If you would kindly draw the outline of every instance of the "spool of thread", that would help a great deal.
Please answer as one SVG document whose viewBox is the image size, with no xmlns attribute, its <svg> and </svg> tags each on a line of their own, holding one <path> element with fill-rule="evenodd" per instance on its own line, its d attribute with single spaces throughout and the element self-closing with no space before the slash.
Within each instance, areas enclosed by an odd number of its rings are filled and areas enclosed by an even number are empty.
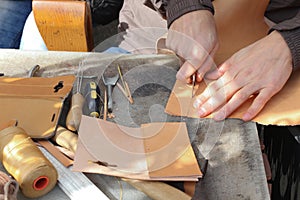
<svg viewBox="0 0 300 200">
<path fill-rule="evenodd" d="M 56 143 L 62 147 L 63 147 L 69 150 L 74 153 L 75 153 L 77 147 L 78 135 L 72 132 L 61 126 L 58 126 L 55 136 L 54 135 L 53 139 Z"/>
<path fill-rule="evenodd" d="M 10 178 L 7 174 L 1 171 L 0 172 L 0 200 L 17 200 L 17 194 L 19 187 L 18 183 L 14 180 Z"/>
<path fill-rule="evenodd" d="M 11 174 L 18 183 L 23 194 L 27 197 L 32 198 L 36 198 L 41 196 L 47 193 L 53 189 L 56 184 L 58 176 L 56 169 L 38 148 L 35 144 L 22 128 L 16 127 L 9 127 L 0 131 L 0 158 L 5 168 L 9 174 Z"/>
</svg>

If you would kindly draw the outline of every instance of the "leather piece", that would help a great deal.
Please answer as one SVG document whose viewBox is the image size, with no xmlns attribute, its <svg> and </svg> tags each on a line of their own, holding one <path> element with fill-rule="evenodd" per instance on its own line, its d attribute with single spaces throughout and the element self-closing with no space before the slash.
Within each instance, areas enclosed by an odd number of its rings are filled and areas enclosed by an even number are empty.
<svg viewBox="0 0 300 200">
<path fill-rule="evenodd" d="M 98 173 L 129 178 L 145 180 L 184 180 L 197 181 L 202 175 L 187 134 L 185 123 L 156 123 L 144 124 L 139 128 L 135 128 L 122 126 L 115 123 L 102 120 L 86 116 L 83 116 L 79 130 L 79 137 L 74 161 L 73 170 L 92 173 Z M 109 154 L 104 152 L 110 152 Z"/>
<path fill-rule="evenodd" d="M 300 102 L 300 80 L 299 78 L 300 74 L 300 70 L 294 72 L 284 87 L 279 93 L 272 97 L 262 110 L 252 121 L 265 125 L 281 125 L 285 126 L 290 125 L 296 125 L 300 124 L 300 105 L 295 102 Z M 197 111 L 193 107 L 194 99 L 191 98 L 192 91 L 191 86 L 186 84 L 179 81 L 176 81 L 166 106 L 165 111 L 170 114 L 178 116 L 186 116 L 196 118 L 198 118 Z M 237 118 L 241 119 L 243 114 L 244 114 L 251 104 L 254 98 L 252 97 L 238 108 L 236 111 L 231 114 L 228 118 Z M 197 86 L 198 88 L 195 96 L 205 90 L 206 84 L 205 82 L 202 82 Z M 212 118 L 211 114 L 206 118 Z"/>
<path fill-rule="evenodd" d="M 56 128 L 63 104 L 64 100 L 71 91 L 75 77 L 73 76 L 57 76 L 59 77 L 47 78 L 38 77 L 26 78 L 0 78 L 0 105 L 1 113 L 0 124 L 3 124 L 11 120 L 18 120 L 18 126 L 23 128 L 31 138 L 47 138 L 52 137 Z"/>
</svg>

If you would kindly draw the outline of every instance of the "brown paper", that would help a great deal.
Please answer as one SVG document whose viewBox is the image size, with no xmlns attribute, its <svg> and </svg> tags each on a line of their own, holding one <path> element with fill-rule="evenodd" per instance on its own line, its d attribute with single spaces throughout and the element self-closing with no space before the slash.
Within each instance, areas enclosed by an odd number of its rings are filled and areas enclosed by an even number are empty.
<svg viewBox="0 0 300 200">
<path fill-rule="evenodd" d="M 0 78 L 0 107 L 1 111 L 0 124 L 4 123 L 10 120 L 18 120 L 18 126 L 22 127 L 31 138 L 48 138 L 52 136 L 57 125 L 63 103 L 64 100 L 72 89 L 75 78 L 74 76 L 57 76 L 59 77 L 47 78 L 38 77 L 26 78 L 7 78 L 9 77 Z"/>
<path fill-rule="evenodd" d="M 74 161 L 73 170 L 92 173 L 98 173 L 129 178 L 145 180 L 184 180 L 197 181 L 202 175 L 188 137 L 185 123 L 180 122 L 176 123 L 157 123 L 145 124 L 138 128 L 132 128 L 123 126 L 110 122 L 99 119 L 83 116 L 79 130 L 79 139 Z"/>
<path fill-rule="evenodd" d="M 267 103 L 263 109 L 253 120 L 255 122 L 266 125 L 285 125 L 283 126 L 292 125 L 296 125 L 300 124 L 300 104 L 298 103 L 300 100 L 300 80 L 299 78 L 300 74 L 300 70 L 294 72 L 284 87 L 279 93 L 272 97 L 270 101 Z M 197 94 L 201 94 L 204 90 L 206 86 L 205 82 L 201 82 L 197 87 L 198 87 L 195 97 L 193 99 L 191 98 L 192 88 L 191 86 L 177 80 L 167 103 L 165 111 L 170 114 L 178 116 L 186 116 L 196 118 L 198 118 L 197 111 L 193 107 L 193 103 Z M 243 115 L 252 103 L 253 98 L 248 98 L 250 99 L 240 106 L 235 112 L 231 114 L 228 118 L 237 118 L 241 119 Z M 209 118 L 213 115 L 209 115 L 208 118 Z"/>
</svg>

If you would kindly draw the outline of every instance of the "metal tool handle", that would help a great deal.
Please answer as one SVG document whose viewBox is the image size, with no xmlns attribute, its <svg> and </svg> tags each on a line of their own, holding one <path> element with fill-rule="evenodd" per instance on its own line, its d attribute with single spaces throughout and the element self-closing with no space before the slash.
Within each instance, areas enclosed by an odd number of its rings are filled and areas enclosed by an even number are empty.
<svg viewBox="0 0 300 200">
<path fill-rule="evenodd" d="M 108 107 L 108 112 L 110 112 L 111 114 L 113 106 L 112 97 L 112 85 L 109 85 L 107 86 L 108 90 L 108 102 L 107 107 L 108 105 L 107 109 Z"/>
</svg>

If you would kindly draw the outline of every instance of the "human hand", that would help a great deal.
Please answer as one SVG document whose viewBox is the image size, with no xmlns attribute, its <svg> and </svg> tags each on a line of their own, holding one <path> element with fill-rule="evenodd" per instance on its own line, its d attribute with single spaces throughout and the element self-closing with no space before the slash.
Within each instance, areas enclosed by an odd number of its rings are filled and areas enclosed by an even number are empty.
<svg viewBox="0 0 300 200">
<path fill-rule="evenodd" d="M 287 81 L 292 72 L 292 58 L 290 50 L 281 35 L 277 31 L 273 31 L 272 33 L 260 40 L 242 49 L 236 53 L 219 67 L 219 69 L 207 74 L 205 78 L 216 79 L 209 84 L 202 94 L 196 97 L 194 104 L 194 107 L 198 109 L 198 113 L 201 118 L 213 112 L 213 118 L 218 121 L 226 118 L 252 95 L 256 95 L 253 102 L 241 119 L 245 121 L 249 121 L 257 115 L 271 98 L 273 96 L 280 91 Z"/>
<path fill-rule="evenodd" d="M 206 72 L 210 70 L 214 63 L 213 61 L 213 57 L 218 47 L 218 43 L 216 27 L 215 23 L 214 18 L 211 12 L 206 10 L 198 10 L 185 14 L 176 20 L 172 23 L 169 29 L 168 34 L 166 41 L 166 46 L 170 49 L 174 51 L 177 55 L 184 59 L 184 63 L 179 70 L 176 76 L 177 79 L 189 83 L 191 82 L 191 76 L 195 73 L 197 73 L 197 78 L 195 79 L 199 82 L 202 80 Z"/>
</svg>

